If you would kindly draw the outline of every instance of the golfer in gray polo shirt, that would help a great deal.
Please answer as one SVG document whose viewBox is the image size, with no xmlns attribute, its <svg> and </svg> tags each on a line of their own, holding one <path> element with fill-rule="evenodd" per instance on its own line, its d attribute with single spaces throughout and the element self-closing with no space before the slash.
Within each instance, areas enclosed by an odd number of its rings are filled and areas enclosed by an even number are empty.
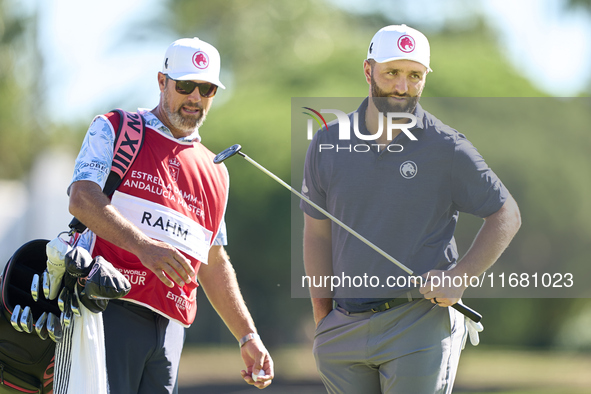
<svg viewBox="0 0 591 394">
<path fill-rule="evenodd" d="M 303 194 L 422 276 L 479 276 L 493 264 L 508 245 L 520 226 L 520 214 L 516 203 L 508 191 L 471 143 L 461 134 L 441 122 L 418 104 L 430 67 L 430 50 L 428 40 L 422 33 L 405 25 L 383 27 L 372 39 L 363 71 L 369 86 L 369 96 L 349 118 L 353 126 L 358 115 L 358 134 L 351 130 L 351 140 L 346 142 L 357 149 L 335 149 L 344 144 L 339 139 L 339 124 L 335 121 L 316 133 L 307 152 L 304 174 Z M 388 277 L 408 277 L 403 271 L 331 221 L 302 200 L 301 207 L 305 214 L 304 255 L 306 275 L 324 275 L 329 273 L 342 279 L 342 285 L 329 294 L 319 289 L 311 289 L 316 330 L 314 352 L 319 372 L 329 393 L 387 393 L 418 394 L 451 393 L 461 351 L 465 343 L 470 322 L 450 306 L 459 301 L 465 289 L 444 281 L 439 287 L 428 281 L 421 287 L 399 281 L 384 286 Z M 459 260 L 453 235 L 460 211 L 486 219 L 467 254 Z M 379 134 L 389 112 L 408 113 L 416 117 L 416 125 L 403 132 L 401 128 Z M 381 284 L 367 282 L 370 277 L 380 278 Z M 399 117 L 393 122 L 408 123 L 409 118 Z M 380 135 L 372 141 L 365 136 Z M 354 278 L 367 278 L 355 283 Z"/>
</svg>

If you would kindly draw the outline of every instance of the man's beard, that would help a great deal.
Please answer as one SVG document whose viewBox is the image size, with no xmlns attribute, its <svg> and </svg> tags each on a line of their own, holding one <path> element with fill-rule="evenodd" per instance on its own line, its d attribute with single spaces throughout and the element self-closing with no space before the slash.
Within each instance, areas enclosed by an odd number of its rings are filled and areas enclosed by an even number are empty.
<svg viewBox="0 0 591 394">
<path fill-rule="evenodd" d="M 178 108 L 176 112 L 171 112 L 168 97 L 166 93 L 164 93 L 163 104 L 163 108 L 166 115 L 172 126 L 177 129 L 184 132 L 193 132 L 202 125 L 206 118 L 206 116 L 201 105 L 184 105 L 185 107 L 192 108 L 197 108 L 200 110 L 197 116 L 189 116 L 183 115 L 181 111 L 182 105 Z"/>
<path fill-rule="evenodd" d="M 371 77 L 371 84 L 372 100 L 378 111 L 384 113 L 392 112 L 413 113 L 420 98 L 420 91 L 417 96 L 411 97 L 408 93 L 401 96 L 395 95 L 396 97 L 405 99 L 405 102 L 395 102 L 388 98 L 393 95 L 379 88 L 373 76 L 373 71 Z"/>
</svg>

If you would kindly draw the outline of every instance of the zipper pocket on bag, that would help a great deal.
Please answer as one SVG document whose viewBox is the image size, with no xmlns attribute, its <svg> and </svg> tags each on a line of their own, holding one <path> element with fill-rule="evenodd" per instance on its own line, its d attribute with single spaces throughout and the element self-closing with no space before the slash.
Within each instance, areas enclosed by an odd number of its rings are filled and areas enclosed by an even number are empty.
<svg viewBox="0 0 591 394">
<path fill-rule="evenodd" d="M 35 389 L 29 387 L 35 387 L 35 383 L 31 382 L 34 378 L 27 375 L 12 372 L 5 368 L 5 365 L 0 363 L 0 386 L 5 386 L 14 390 L 17 392 L 32 394 L 36 394 L 40 393 L 40 388 Z M 13 383 L 5 379 L 5 372 L 8 378 L 14 377 L 18 380 L 23 381 L 28 387 L 21 387 L 24 385 L 20 384 Z M 22 376 L 16 376 L 20 374 Z"/>
</svg>

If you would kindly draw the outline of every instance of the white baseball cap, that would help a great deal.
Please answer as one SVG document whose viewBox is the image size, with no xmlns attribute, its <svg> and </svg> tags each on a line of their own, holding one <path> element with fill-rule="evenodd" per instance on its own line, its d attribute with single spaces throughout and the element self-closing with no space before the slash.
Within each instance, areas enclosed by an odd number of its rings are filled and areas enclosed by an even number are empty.
<svg viewBox="0 0 591 394">
<path fill-rule="evenodd" d="M 404 25 L 393 25 L 387 26 L 379 30 L 374 36 L 371 41 L 368 51 L 367 59 L 374 59 L 376 62 L 381 63 L 397 60 L 410 60 L 415 61 L 423 65 L 430 71 L 433 70 L 429 67 L 430 61 L 430 48 L 428 40 L 425 35 L 418 31 L 403 24 Z"/>
<path fill-rule="evenodd" d="M 166 51 L 162 71 L 163 74 L 167 74 L 170 78 L 177 80 L 197 80 L 210 82 L 224 89 L 226 88 L 219 79 L 221 64 L 220 55 L 215 47 L 195 37 L 196 38 L 184 38 L 177 40 L 170 45 Z"/>
</svg>

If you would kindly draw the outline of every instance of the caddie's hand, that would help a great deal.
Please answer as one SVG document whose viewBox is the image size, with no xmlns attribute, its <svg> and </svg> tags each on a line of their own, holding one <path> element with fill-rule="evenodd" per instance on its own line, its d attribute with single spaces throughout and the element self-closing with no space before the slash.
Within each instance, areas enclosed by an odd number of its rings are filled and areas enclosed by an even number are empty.
<svg viewBox="0 0 591 394">
<path fill-rule="evenodd" d="M 194 280 L 196 274 L 189 260 L 174 247 L 166 243 L 151 239 L 147 245 L 142 245 L 140 252 L 136 254 L 144 266 L 150 270 L 168 287 L 174 287 L 173 281 L 178 285 L 182 287 L 186 284 Z"/>
<path fill-rule="evenodd" d="M 274 370 L 273 361 L 269 353 L 259 338 L 248 340 L 241 348 L 241 355 L 245 364 L 248 369 L 240 371 L 243 378 L 248 384 L 253 385 L 259 389 L 263 389 L 270 385 L 274 376 Z M 264 371 L 264 375 L 259 375 L 260 370 Z M 253 378 L 253 373 L 256 377 L 256 383 Z"/>
<path fill-rule="evenodd" d="M 448 271 L 436 270 L 432 270 L 422 275 L 423 279 L 423 285 L 419 288 L 420 293 L 424 295 L 424 298 L 431 300 L 432 303 L 442 307 L 448 307 L 458 302 L 461 298 L 466 288 L 464 285 L 464 278 L 460 275 L 455 274 L 452 269 Z"/>
</svg>

